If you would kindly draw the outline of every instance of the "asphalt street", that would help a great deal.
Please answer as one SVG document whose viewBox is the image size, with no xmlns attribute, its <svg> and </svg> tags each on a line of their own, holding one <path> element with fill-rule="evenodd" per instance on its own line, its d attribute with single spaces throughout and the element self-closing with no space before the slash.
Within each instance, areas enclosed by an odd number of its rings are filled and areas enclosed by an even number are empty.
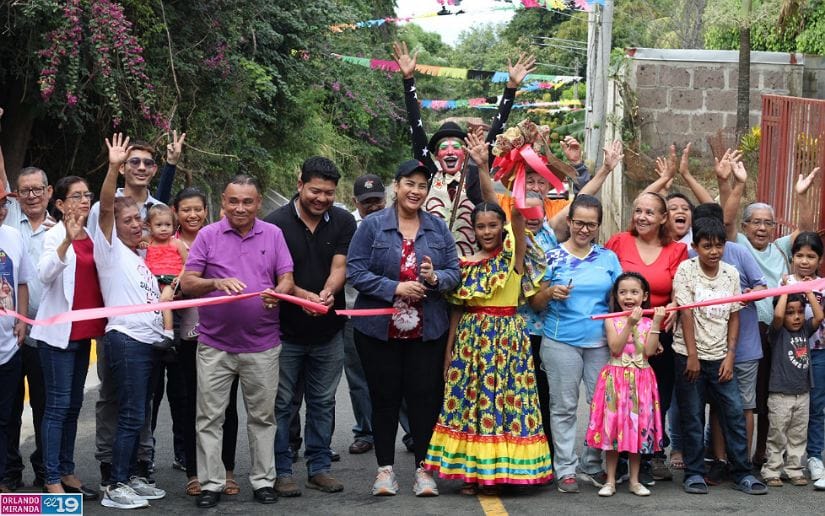
<svg viewBox="0 0 825 516">
<path fill-rule="evenodd" d="M 680 487 L 681 472 L 672 482 L 659 482 L 651 488 L 653 495 L 642 499 L 629 493 L 626 485 L 620 485 L 612 498 L 599 498 L 595 487 L 583 485 L 580 494 L 562 494 L 552 485 L 539 487 L 527 492 L 511 493 L 505 492 L 499 497 L 466 497 L 458 493 L 459 482 L 439 480 L 440 497 L 417 499 L 412 492 L 414 461 L 398 437 L 395 467 L 401 489 L 396 497 L 372 497 L 370 493 L 376 466 L 374 454 L 350 455 L 347 450 L 351 440 L 352 417 L 346 381 L 343 377 L 337 394 L 336 429 L 331 447 L 341 453 L 341 461 L 333 464 L 333 474 L 346 486 L 342 493 L 328 494 L 304 488 L 302 497 L 281 499 L 275 505 L 261 505 L 252 500 L 252 490 L 247 478 L 249 463 L 245 418 L 241 410 L 236 472 L 241 491 L 238 496 L 224 497 L 217 508 L 206 510 L 196 509 L 193 498 L 185 495 L 186 474 L 172 469 L 172 433 L 168 405 L 164 400 L 156 436 L 156 484 L 167 491 L 166 499 L 151 502 L 151 508 L 139 510 L 139 514 L 240 514 L 383 515 L 432 514 L 457 516 L 467 514 L 505 515 L 560 514 L 698 514 L 825 514 L 825 491 L 815 492 L 812 486 L 773 488 L 766 496 L 748 496 L 732 489 L 731 482 L 712 488 L 709 495 L 686 495 Z M 78 475 L 89 485 L 97 485 L 99 481 L 98 465 L 94 458 L 94 403 L 97 398 L 94 364 L 90 369 L 86 396 L 81 414 L 75 455 Z M 86 514 L 111 514 L 117 510 L 104 508 L 97 502 L 90 502 L 83 508 Z M 24 434 L 28 436 L 21 450 L 26 458 L 31 452 L 33 444 L 29 415 Z M 296 478 L 302 481 L 307 477 L 303 460 L 299 460 L 294 471 Z M 586 407 L 580 402 L 579 429 L 583 441 Z M 26 469 L 25 479 L 28 484 L 32 479 L 31 469 Z"/>
</svg>

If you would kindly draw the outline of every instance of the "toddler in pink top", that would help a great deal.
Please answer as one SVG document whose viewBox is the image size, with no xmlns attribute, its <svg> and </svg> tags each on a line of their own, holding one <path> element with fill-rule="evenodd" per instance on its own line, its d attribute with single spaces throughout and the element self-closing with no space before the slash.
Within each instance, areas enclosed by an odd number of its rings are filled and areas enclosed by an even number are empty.
<svg viewBox="0 0 825 516">
<path fill-rule="evenodd" d="M 179 277 L 182 272 L 188 253 L 186 246 L 179 240 L 174 238 L 175 226 L 175 217 L 172 209 L 163 204 L 157 204 L 148 209 L 147 222 L 149 229 L 149 242 L 144 246 L 146 253 L 144 261 L 155 276 L 162 292 L 167 289 L 176 289 Z M 171 310 L 163 310 L 163 317 L 164 331 L 170 346 L 174 336 L 173 327 L 173 316 Z"/>
</svg>

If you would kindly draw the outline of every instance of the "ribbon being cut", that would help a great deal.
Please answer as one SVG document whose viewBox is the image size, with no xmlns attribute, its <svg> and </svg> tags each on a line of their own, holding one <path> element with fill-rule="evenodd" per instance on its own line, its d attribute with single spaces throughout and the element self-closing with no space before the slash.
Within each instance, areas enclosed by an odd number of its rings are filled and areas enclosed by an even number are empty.
<svg viewBox="0 0 825 516">
<path fill-rule="evenodd" d="M 793 294 L 811 291 L 819 291 L 825 289 L 825 278 L 819 278 L 809 281 L 803 281 L 788 285 L 767 289 L 753 291 L 735 296 L 730 296 L 704 300 L 681 306 L 667 308 L 666 311 L 682 310 L 729 303 L 744 303 L 770 297 L 779 296 L 785 294 Z M 590 319 L 599 320 L 613 318 L 630 315 L 631 311 L 624 311 L 605 314 L 592 315 Z M 653 315 L 653 309 L 642 310 L 645 315 Z"/>
<path fill-rule="evenodd" d="M 557 158 L 552 152 L 548 143 L 551 132 L 549 126 L 538 126 L 530 120 L 526 119 L 497 136 L 492 152 L 496 157 L 493 163 L 493 178 L 503 183 L 510 182 L 515 205 L 526 219 L 539 219 L 543 217 L 541 209 L 537 207 L 528 208 L 525 203 L 526 185 L 526 176 L 528 169 L 539 174 L 547 180 L 553 188 L 560 192 L 567 191 L 564 183 L 556 174 L 576 180 L 576 172 L 574 168 Z"/>
<path fill-rule="evenodd" d="M 69 311 L 46 319 L 37 320 L 31 319 L 14 311 L 0 310 L 0 315 L 9 316 L 23 321 L 31 325 L 48 325 L 105 318 L 118 315 L 128 315 L 153 311 L 182 309 L 186 308 L 224 304 L 259 296 L 264 292 L 255 292 L 244 294 L 163 302 L 147 304 L 107 307 Z M 324 315 L 330 310 L 327 306 L 290 295 L 277 293 L 268 289 L 267 294 L 287 302 L 299 305 L 309 311 Z M 362 309 L 336 310 L 336 315 L 353 317 L 362 316 L 392 315 L 396 312 L 396 308 L 377 308 L 375 309 Z"/>
</svg>

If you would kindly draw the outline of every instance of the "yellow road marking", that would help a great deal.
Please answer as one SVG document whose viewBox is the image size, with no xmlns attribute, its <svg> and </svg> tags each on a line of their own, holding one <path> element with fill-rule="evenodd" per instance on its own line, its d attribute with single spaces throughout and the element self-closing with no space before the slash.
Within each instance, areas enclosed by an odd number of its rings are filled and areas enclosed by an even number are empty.
<svg viewBox="0 0 825 516">
<path fill-rule="evenodd" d="M 89 364 L 90 366 L 96 363 L 97 356 L 96 355 L 96 340 L 92 339 L 90 353 L 90 360 Z M 24 381 L 24 403 L 28 402 L 29 398 L 29 393 L 28 382 L 27 377 Z"/>
<path fill-rule="evenodd" d="M 486 516 L 508 516 L 508 513 L 501 500 L 498 496 L 478 495 L 477 497 Z"/>
</svg>

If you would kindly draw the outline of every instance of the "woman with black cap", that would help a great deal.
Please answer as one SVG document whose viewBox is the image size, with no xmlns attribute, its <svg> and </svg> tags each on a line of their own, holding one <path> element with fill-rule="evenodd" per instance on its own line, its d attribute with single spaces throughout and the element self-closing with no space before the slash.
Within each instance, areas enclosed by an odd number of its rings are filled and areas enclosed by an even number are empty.
<svg viewBox="0 0 825 516">
<path fill-rule="evenodd" d="M 430 188 L 431 170 L 421 161 L 409 160 L 399 165 L 393 186 L 395 199 L 392 205 L 364 219 L 353 236 L 347 258 L 347 280 L 358 292 L 355 308 L 396 308 L 394 315 L 353 318 L 354 338 L 367 380 L 372 406 L 372 420 L 375 452 L 379 468 L 372 490 L 376 496 L 397 494 L 398 486 L 393 469 L 396 432 L 401 401 L 406 400 L 409 422 L 415 448 L 416 474 L 413 488 L 416 496 L 434 496 L 439 493 L 431 474 L 421 467 L 441 405 L 443 392 L 442 368 L 449 323 L 447 304 L 443 296 L 457 287 L 459 277 L 459 269 L 454 240 L 443 220 L 422 210 Z"/>
</svg>

